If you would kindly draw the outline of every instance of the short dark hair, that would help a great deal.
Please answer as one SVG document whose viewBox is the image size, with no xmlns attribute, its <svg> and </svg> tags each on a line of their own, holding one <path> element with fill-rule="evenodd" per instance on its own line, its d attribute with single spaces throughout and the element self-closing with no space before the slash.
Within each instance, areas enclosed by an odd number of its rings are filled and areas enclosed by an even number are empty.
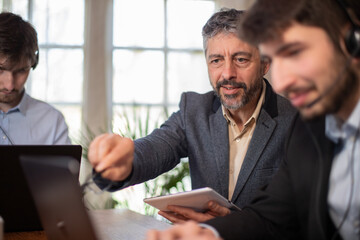
<svg viewBox="0 0 360 240">
<path fill-rule="evenodd" d="M 338 0 L 257 0 L 247 12 L 243 18 L 241 25 L 240 35 L 242 39 L 255 45 L 271 40 L 277 40 L 285 30 L 295 22 L 305 25 L 319 27 L 325 30 L 337 49 L 340 49 L 339 36 L 341 36 L 341 31 L 344 25 L 349 22 L 349 20 L 345 10 L 341 8 Z M 347 6 L 353 10 L 355 15 L 360 18 L 360 0 L 342 0 Z"/>
<path fill-rule="evenodd" d="M 212 15 L 203 27 L 202 31 L 203 41 L 203 46 L 205 51 L 206 51 L 207 45 L 207 41 L 211 38 L 215 36 L 220 33 L 233 33 L 237 34 L 239 30 L 239 23 L 243 14 L 243 11 L 234 9 L 222 8 L 217 12 Z"/>
<path fill-rule="evenodd" d="M 2 12 L 0 15 L 0 55 L 7 57 L 11 64 L 15 64 L 20 61 L 24 59 L 29 59 L 33 68 L 35 68 L 37 64 L 38 60 L 39 51 L 37 38 L 37 34 L 33 26 L 29 22 L 25 21 L 18 15 L 8 12 Z"/>
</svg>

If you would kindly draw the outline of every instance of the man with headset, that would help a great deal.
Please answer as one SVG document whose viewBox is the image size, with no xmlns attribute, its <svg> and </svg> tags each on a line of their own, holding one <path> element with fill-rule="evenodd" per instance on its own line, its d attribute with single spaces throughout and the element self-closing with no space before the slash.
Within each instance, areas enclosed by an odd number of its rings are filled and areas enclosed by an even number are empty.
<svg viewBox="0 0 360 240">
<path fill-rule="evenodd" d="M 151 231 L 148 235 L 148 240 L 161 239 L 218 239 L 217 234 L 224 239 L 360 239 L 360 233 L 360 58 L 360 0 L 300 0 L 296 1 L 282 0 L 257 0 L 247 14 L 242 23 L 241 37 L 259 46 L 263 58 L 272 62 L 272 82 L 275 90 L 285 95 L 299 111 L 300 115 L 294 121 L 286 142 L 285 160 L 278 172 L 269 184 L 258 192 L 252 203 L 239 212 L 205 222 L 208 228 L 189 222 L 184 225 L 178 225 L 164 232 Z"/>
<path fill-rule="evenodd" d="M 30 23 L 23 20 L 20 16 L 7 12 L 0 13 L 0 145 L 27 144 L 46 144 L 50 145 L 55 144 L 71 144 L 70 140 L 68 136 L 68 128 L 61 113 L 57 110 L 48 104 L 30 97 L 25 91 L 24 86 L 29 75 L 31 68 L 35 69 L 39 59 L 39 51 L 37 39 L 37 33 Z"/>
</svg>

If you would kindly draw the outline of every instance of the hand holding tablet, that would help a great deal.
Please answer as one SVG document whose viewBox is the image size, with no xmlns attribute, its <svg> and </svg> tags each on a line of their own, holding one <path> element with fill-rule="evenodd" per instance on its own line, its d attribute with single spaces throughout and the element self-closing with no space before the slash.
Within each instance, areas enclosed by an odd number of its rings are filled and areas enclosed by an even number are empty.
<svg viewBox="0 0 360 240">
<path fill-rule="evenodd" d="M 190 208 L 198 212 L 204 212 L 208 210 L 207 203 L 212 200 L 216 202 L 222 206 L 234 210 L 242 210 L 231 202 L 209 187 L 204 188 L 197 189 L 190 191 L 184 192 L 162 196 L 155 197 L 149 198 L 145 198 L 144 202 L 162 211 L 168 211 L 167 206 L 171 205 L 175 205 Z"/>
</svg>

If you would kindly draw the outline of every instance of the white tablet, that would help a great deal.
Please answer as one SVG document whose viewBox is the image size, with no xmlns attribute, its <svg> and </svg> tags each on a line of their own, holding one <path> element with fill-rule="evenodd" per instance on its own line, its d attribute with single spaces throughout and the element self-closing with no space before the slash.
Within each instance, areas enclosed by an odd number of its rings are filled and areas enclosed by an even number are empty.
<svg viewBox="0 0 360 240">
<path fill-rule="evenodd" d="M 190 191 L 167 195 L 149 198 L 145 198 L 144 202 L 160 210 L 165 211 L 169 211 L 167 208 L 168 205 L 176 205 L 191 208 L 196 211 L 201 212 L 208 210 L 207 203 L 211 200 L 215 201 L 222 206 L 232 209 L 240 210 L 241 209 L 227 199 L 225 198 L 214 190 L 208 187 L 197 189 Z"/>
</svg>

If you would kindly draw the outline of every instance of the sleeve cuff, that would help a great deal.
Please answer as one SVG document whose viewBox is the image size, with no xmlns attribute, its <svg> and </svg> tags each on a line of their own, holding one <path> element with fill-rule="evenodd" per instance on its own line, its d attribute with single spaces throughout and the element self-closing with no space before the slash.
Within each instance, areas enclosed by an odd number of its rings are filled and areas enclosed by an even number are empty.
<svg viewBox="0 0 360 240">
<path fill-rule="evenodd" d="M 99 188 L 103 190 L 106 188 L 106 191 L 113 192 L 120 190 L 124 188 L 124 186 L 128 186 L 130 184 L 128 184 L 133 174 L 133 170 L 134 170 L 133 168 L 130 174 L 127 178 L 122 181 L 114 182 L 108 179 L 101 177 L 101 175 L 98 176 L 93 179 L 95 183 Z M 95 171 L 93 168 L 93 172 Z"/>
</svg>

